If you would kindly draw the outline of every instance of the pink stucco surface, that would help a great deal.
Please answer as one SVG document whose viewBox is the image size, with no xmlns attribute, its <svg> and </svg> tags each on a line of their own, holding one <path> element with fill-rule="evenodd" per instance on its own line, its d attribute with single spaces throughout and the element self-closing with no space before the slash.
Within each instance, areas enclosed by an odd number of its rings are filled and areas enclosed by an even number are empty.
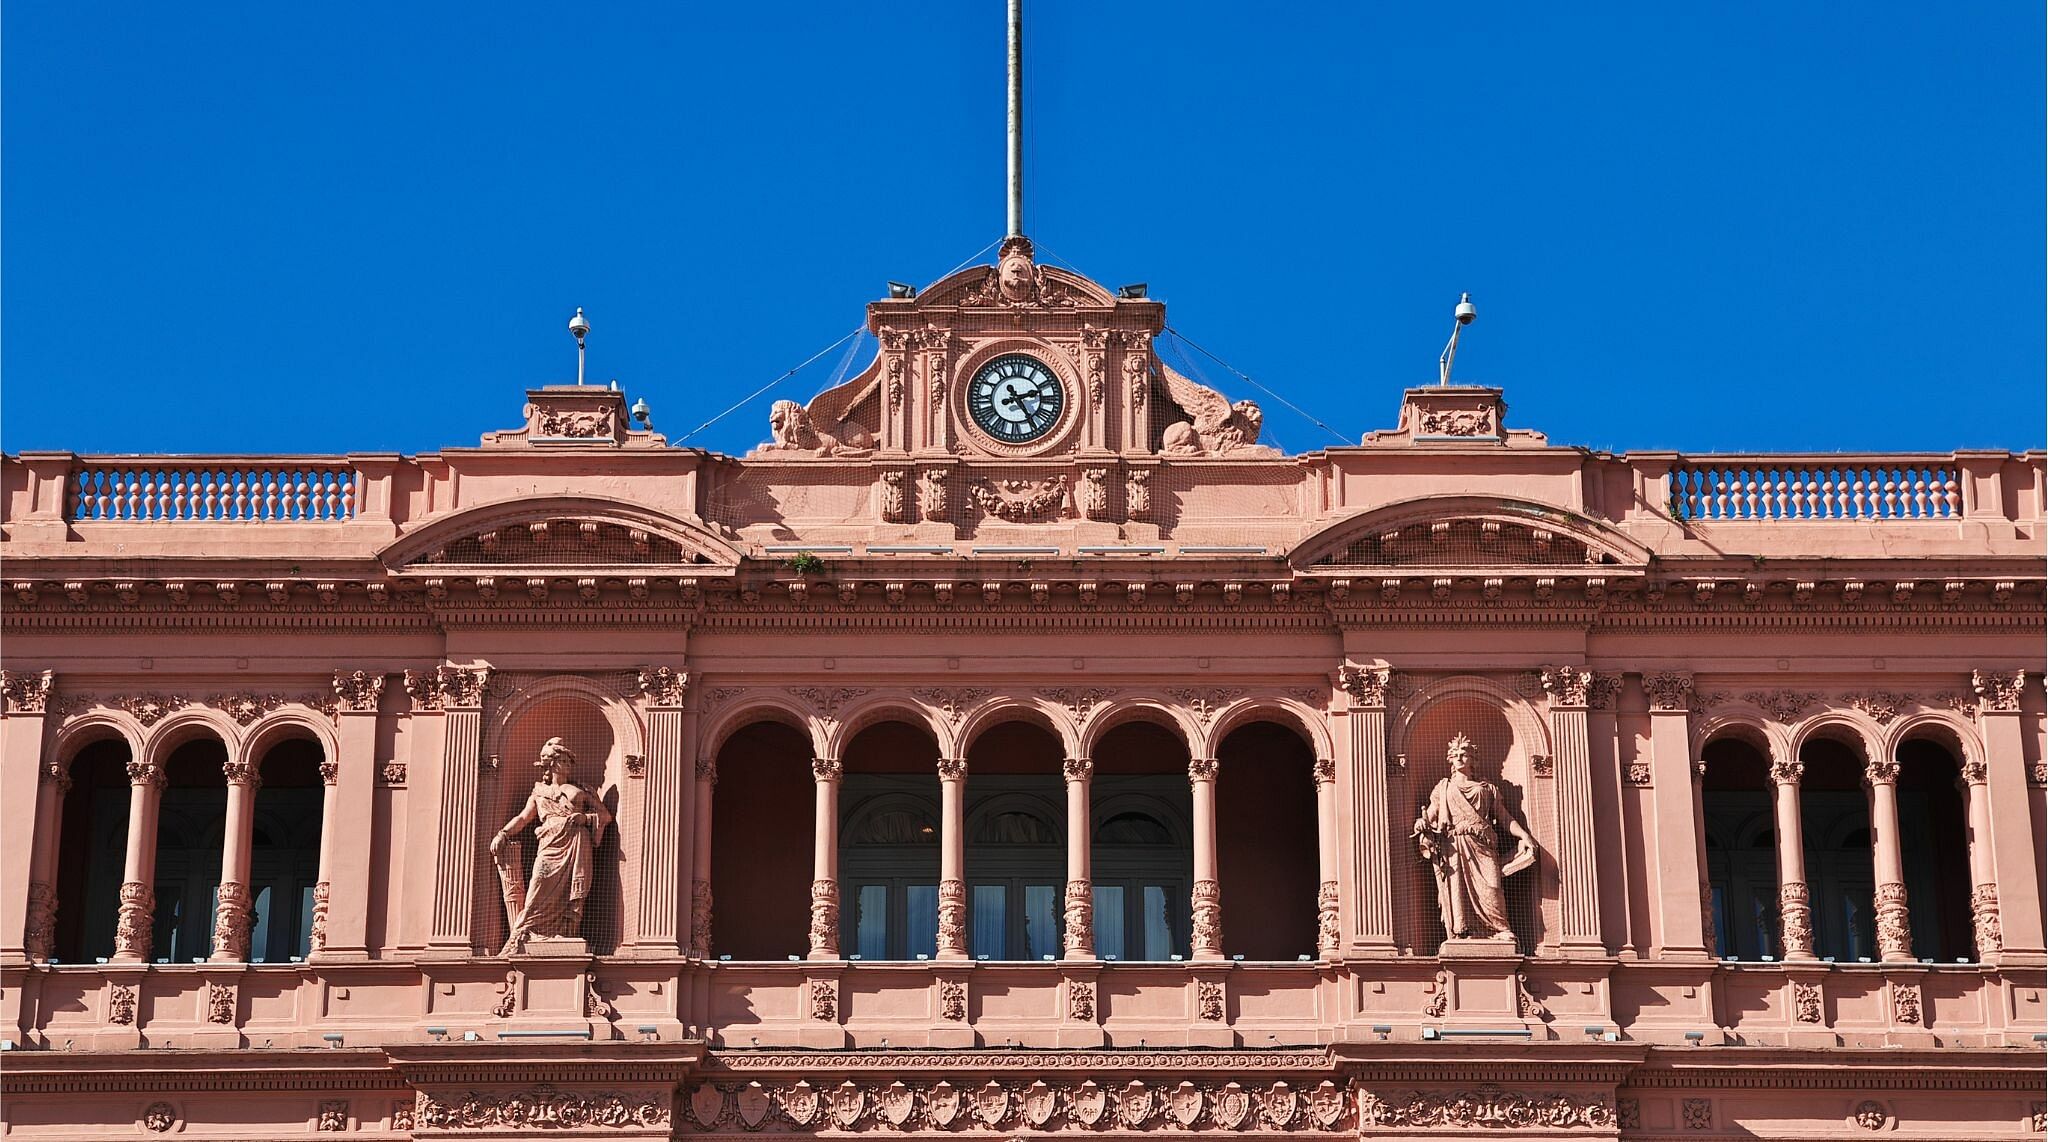
<svg viewBox="0 0 2048 1142">
<path fill-rule="evenodd" d="M 1257 445 L 1257 419 L 1150 357 L 1164 309 L 1044 266 L 1013 297 L 977 266 L 915 297 L 872 304 L 879 357 L 744 459 L 666 446 L 604 388 L 534 389 L 521 426 L 427 456 L 103 457 L 32 451 L 0 460 L 6 703 L 0 726 L 0 1135 L 10 1138 L 655 1137 L 773 1133 L 1540 1135 L 1641 1138 L 2028 1137 L 2042 1130 L 2044 454 L 1690 456 L 1586 451 L 1511 425 L 1499 390 L 1442 386 L 1385 393 L 1395 426 L 1348 447 L 1286 457 Z M 967 838 L 992 789 L 1039 813 L 1053 875 L 1083 900 L 1104 854 L 1089 842 L 1114 789 L 1172 819 L 1160 868 L 1193 884 L 1185 959 L 1099 959 L 1086 913 L 1066 907 L 1052 960 L 975 959 L 946 925 L 949 885 L 988 877 L 995 858 Z M 499 956 L 507 922 L 485 844 L 523 800 L 539 743 L 558 736 L 611 815 L 580 940 Z M 1538 864 L 1509 882 L 1514 940 L 1446 942 L 1408 826 L 1459 732 L 1538 842 Z M 245 886 L 300 828 L 321 899 L 304 960 L 234 950 L 234 922 L 203 962 L 160 962 L 147 900 L 115 917 L 111 885 L 163 885 L 163 828 Z M 855 960 L 840 907 L 842 804 L 880 788 L 931 808 L 940 933 L 932 959 Z M 1057 425 L 1031 445 L 997 443 L 970 423 L 962 391 L 984 363 L 1013 352 L 1041 359 L 1069 394 Z M 1723 865 L 1751 870 L 1768 950 L 1719 948 L 1704 906 Z M 1823 951 L 1845 922 L 1866 956 Z M 114 955 L 62 955 L 111 930 Z"/>
</svg>

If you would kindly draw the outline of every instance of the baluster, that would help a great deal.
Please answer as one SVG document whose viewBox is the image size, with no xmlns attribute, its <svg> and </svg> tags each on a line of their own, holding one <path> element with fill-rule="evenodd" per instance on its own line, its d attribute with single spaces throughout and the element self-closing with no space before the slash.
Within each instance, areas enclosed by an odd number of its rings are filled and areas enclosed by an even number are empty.
<svg viewBox="0 0 2048 1142">
<path fill-rule="evenodd" d="M 220 473 L 216 470 L 206 470 L 201 472 L 201 497 L 200 518 L 210 520 L 217 518 L 220 500 L 219 491 Z"/>
<path fill-rule="evenodd" d="M 172 502 L 175 492 L 176 471 L 172 469 L 160 469 L 151 473 L 154 491 L 152 513 L 152 519 L 176 519 L 172 507 Z"/>
<path fill-rule="evenodd" d="M 360 476 L 352 470 L 343 474 L 343 510 L 344 518 L 353 518 L 357 512 L 360 489 Z"/>
<path fill-rule="evenodd" d="M 113 470 L 104 470 L 99 473 L 99 509 L 95 517 L 103 520 L 112 518 L 118 495 L 118 484 Z"/>
<path fill-rule="evenodd" d="M 315 519 L 317 514 L 314 508 L 314 498 L 317 494 L 317 474 L 301 470 L 296 477 L 298 508 L 298 519 Z"/>
<path fill-rule="evenodd" d="M 1700 497 L 1699 482 L 1696 471 L 1689 469 L 1679 469 L 1674 471 L 1673 477 L 1675 482 L 1673 500 L 1674 511 L 1683 519 L 1696 519 L 1700 513 L 1699 501 Z"/>
<path fill-rule="evenodd" d="M 1899 492 L 1900 483 L 1897 469 L 1883 469 L 1884 491 L 1883 496 L 1886 519 L 1895 519 L 1901 515 L 1901 506 Z"/>
<path fill-rule="evenodd" d="M 1714 485 L 1713 509 L 1709 514 L 1710 518 L 1719 519 L 1729 518 L 1730 512 L 1730 488 L 1732 481 L 1732 474 L 1728 469 L 1710 469 Z"/>
<path fill-rule="evenodd" d="M 1959 483 L 1954 472 L 1943 468 L 1941 472 L 1944 510 L 1943 515 L 1952 518 L 1959 516 L 1962 510 L 1959 493 Z"/>
<path fill-rule="evenodd" d="M 1814 510 L 1815 474 L 1812 469 L 1800 468 L 1794 472 L 1794 511 L 1798 518 L 1811 518 L 1816 514 Z"/>
<path fill-rule="evenodd" d="M 249 482 L 246 472 L 234 471 L 231 475 L 234 494 L 232 519 L 242 520 L 248 518 L 250 493 Z"/>
<path fill-rule="evenodd" d="M 1742 471 L 1746 519 L 1758 519 L 1764 510 L 1767 497 L 1767 474 L 1757 468 L 1749 468 Z"/>
<path fill-rule="evenodd" d="M 1909 496 L 1910 514 L 1916 518 L 1927 518 L 1931 515 L 1926 468 L 1909 468 L 1910 485 Z"/>
<path fill-rule="evenodd" d="M 138 469 L 129 469 L 127 473 L 126 518 L 132 520 L 144 518 L 145 506 L 144 492 L 145 482 L 145 473 Z"/>
<path fill-rule="evenodd" d="M 1870 485 L 1868 470 L 1859 468 L 1852 468 L 1847 472 L 1852 482 L 1851 495 L 1852 508 L 1849 514 L 1850 518 L 1865 518 L 1869 515 Z"/>
<path fill-rule="evenodd" d="M 1789 492 L 1790 485 L 1787 471 L 1781 467 L 1775 474 L 1775 496 L 1773 518 L 1781 519 L 1786 518 L 1793 514 L 1790 509 L 1791 500 Z"/>
</svg>

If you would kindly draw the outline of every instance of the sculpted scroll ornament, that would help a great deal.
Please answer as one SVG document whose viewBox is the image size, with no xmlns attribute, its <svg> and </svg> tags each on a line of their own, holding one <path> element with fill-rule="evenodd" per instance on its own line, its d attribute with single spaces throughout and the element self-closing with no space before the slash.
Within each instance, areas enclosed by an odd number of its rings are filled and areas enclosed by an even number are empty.
<svg viewBox="0 0 2048 1142">
<path fill-rule="evenodd" d="M 930 468 L 919 471 L 917 479 L 918 512 L 925 521 L 943 522 L 947 520 L 949 508 L 945 469 Z"/>
<path fill-rule="evenodd" d="M 1893 988 L 1894 1021 L 1903 1024 L 1919 1025 L 1922 1019 L 1921 1004 L 1921 994 L 1919 986 L 1914 984 L 1895 984 Z"/>
<path fill-rule="evenodd" d="M 1493 783 L 1471 777 L 1472 741 L 1461 732 L 1450 741 L 1446 752 L 1451 774 L 1436 784 L 1411 830 L 1422 856 L 1435 873 L 1439 908 L 1445 932 L 1449 938 L 1513 940 L 1502 883 L 1505 877 L 1534 865 L 1537 849 L 1531 833 L 1512 815 Z M 1498 850 L 1502 831 L 1517 841 L 1515 854 L 1503 863 Z"/>
<path fill-rule="evenodd" d="M 1068 998 L 1068 1019 L 1078 1022 L 1091 1023 L 1095 1021 L 1095 994 L 1094 985 L 1088 981 L 1072 980 L 1067 984 Z"/>
<path fill-rule="evenodd" d="M 178 1117 L 175 1107 L 168 1102 L 158 1101 L 150 1104 L 145 1108 L 141 1117 L 141 1125 L 148 1131 L 154 1133 L 167 1133 L 177 1125 Z"/>
<path fill-rule="evenodd" d="M 1542 686 L 1553 702 L 1558 705 L 1574 707 L 1587 706 L 1593 678 L 1592 671 L 1571 667 L 1543 667 L 1540 674 Z"/>
<path fill-rule="evenodd" d="M 1690 709 L 1694 688 L 1694 679 L 1691 673 L 1667 671 L 1649 674 L 1644 677 L 1644 688 L 1653 711 L 1684 711 Z"/>
<path fill-rule="evenodd" d="M 1339 669 L 1339 685 L 1349 697 L 1353 704 L 1368 707 L 1382 707 L 1386 705 L 1393 673 L 1389 668 L 1360 667 L 1347 665 Z"/>
<path fill-rule="evenodd" d="M 510 932 L 501 955 L 523 951 L 530 937 L 578 939 L 584 903 L 592 880 L 597 846 L 613 817 L 604 803 L 569 780 L 575 758 L 560 737 L 550 739 L 542 746 L 536 767 L 542 771 L 521 811 L 493 837 L 489 847 L 499 874 Z M 519 861 L 506 842 L 529 825 L 535 826 L 536 855 L 528 884 L 519 884 Z"/>
<path fill-rule="evenodd" d="M 1603 1096 L 1549 1092 L 1522 1092 L 1489 1085 L 1470 1089 L 1394 1092 L 1366 1090 L 1359 1095 L 1362 1126 L 1425 1128 L 1444 1127 L 1519 1130 L 1537 1128 L 1609 1129 L 1615 1122 L 1614 1106 Z"/>
</svg>

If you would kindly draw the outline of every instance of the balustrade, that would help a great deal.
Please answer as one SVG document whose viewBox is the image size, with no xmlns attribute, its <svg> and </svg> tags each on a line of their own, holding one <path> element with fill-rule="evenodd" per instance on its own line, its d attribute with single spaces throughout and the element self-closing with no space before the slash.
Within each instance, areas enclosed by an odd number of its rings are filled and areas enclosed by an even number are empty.
<svg viewBox="0 0 2048 1142">
<path fill-rule="evenodd" d="M 1688 520 L 1915 520 L 1960 518 L 1963 510 L 1958 471 L 1954 462 L 1935 458 L 1893 457 L 1875 461 L 1801 460 L 1765 457 L 1725 457 L 1678 463 L 1671 469 L 1669 506 L 1673 517 Z"/>
<path fill-rule="evenodd" d="M 226 462 L 173 463 L 84 459 L 71 477 L 70 514 L 74 521 L 336 521 L 355 517 L 359 500 L 359 476 L 346 461 L 307 460 L 253 464 Z"/>
</svg>

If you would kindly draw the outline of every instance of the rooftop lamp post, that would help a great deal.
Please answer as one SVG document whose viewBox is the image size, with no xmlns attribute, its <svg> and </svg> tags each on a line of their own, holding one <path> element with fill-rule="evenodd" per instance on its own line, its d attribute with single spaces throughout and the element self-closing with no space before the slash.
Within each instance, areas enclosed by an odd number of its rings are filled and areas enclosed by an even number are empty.
<svg viewBox="0 0 2048 1142">
<path fill-rule="evenodd" d="M 585 338 L 590 329 L 590 325 L 584 315 L 582 308 L 578 307 L 568 324 L 568 330 L 576 340 L 578 352 L 578 368 L 577 383 L 580 387 L 585 384 Z"/>
</svg>

